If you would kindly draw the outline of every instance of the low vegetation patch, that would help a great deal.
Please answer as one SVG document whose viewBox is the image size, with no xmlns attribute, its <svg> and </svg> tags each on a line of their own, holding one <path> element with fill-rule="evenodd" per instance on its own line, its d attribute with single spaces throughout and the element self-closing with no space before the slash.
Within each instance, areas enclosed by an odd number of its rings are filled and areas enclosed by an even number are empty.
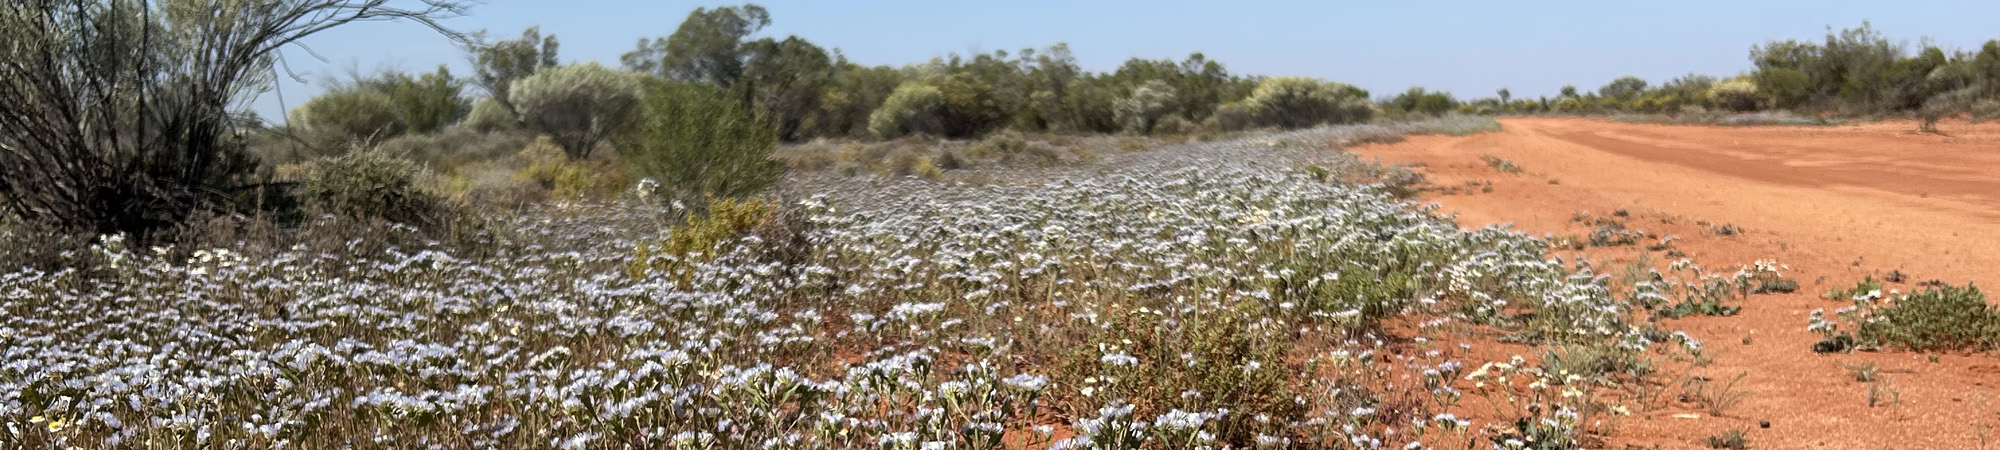
<svg viewBox="0 0 2000 450">
<path fill-rule="evenodd" d="M 1481 155 L 1481 160 L 1485 162 L 1488 167 L 1497 171 L 1509 174 L 1518 174 L 1522 172 L 1522 169 L 1516 165 L 1510 160 L 1489 155 Z"/>
<path fill-rule="evenodd" d="M 2000 310 L 1986 303 L 1986 296 L 1975 286 L 1931 285 L 1918 292 L 1905 295 L 1891 291 L 1885 294 L 1879 285 L 1866 279 L 1852 288 L 1837 290 L 1828 296 L 1849 298 L 1854 305 L 1837 310 L 1831 318 L 1823 308 L 1813 310 L 1809 329 L 1822 335 L 1825 340 L 1815 345 L 1815 351 L 1826 352 L 1896 348 L 1920 352 L 1966 351 L 1993 351 L 2000 342 Z"/>
<path fill-rule="evenodd" d="M 499 233 L 481 250 L 412 238 L 409 225 L 250 252 L 219 248 L 153 250 L 110 235 L 79 256 L 96 261 L 92 272 L 17 269 L 0 276 L 0 290 L 26 296 L 0 316 L 9 366 L 0 367 L 0 392 L 18 393 L 18 408 L 0 410 L 0 421 L 36 424 L 15 438 L 31 445 L 177 446 L 198 438 L 258 447 L 333 447 L 382 439 L 441 447 L 753 446 L 794 438 L 804 448 L 923 446 L 989 448 L 1018 440 L 1039 447 L 1121 442 L 1129 448 L 1269 445 L 1402 447 L 1412 442 L 1584 442 L 1612 414 L 1594 379 L 1643 375 L 1647 340 L 1601 276 L 1545 258 L 1546 243 L 1500 228 L 1468 230 L 1400 202 L 1366 170 L 1383 170 L 1351 155 L 1244 140 L 1129 153 L 1112 170 L 1048 170 L 1039 184 L 948 185 L 908 178 L 847 190 L 848 178 L 801 179 L 827 195 L 759 200 L 716 199 L 689 211 L 632 195 L 613 202 L 568 201 L 515 210 L 477 210 Z M 1481 366 L 1462 345 L 1390 340 L 1388 321 L 1407 319 L 1495 327 L 1528 342 L 1556 346 L 1539 366 L 1520 358 Z M 1493 421 L 1507 431 L 1483 431 L 1457 411 L 1467 395 L 1510 406 Z M 1273 135 L 1274 142 L 1334 142 L 1341 129 Z M 172 365 L 125 345 L 177 349 Z M 250 425 L 202 420 L 227 416 Z"/>
</svg>

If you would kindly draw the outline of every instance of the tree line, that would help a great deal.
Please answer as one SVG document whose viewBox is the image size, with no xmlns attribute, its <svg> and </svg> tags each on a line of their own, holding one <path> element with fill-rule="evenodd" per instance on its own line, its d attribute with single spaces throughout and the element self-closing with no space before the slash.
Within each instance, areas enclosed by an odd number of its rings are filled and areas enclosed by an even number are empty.
<svg viewBox="0 0 2000 450">
<path fill-rule="evenodd" d="M 477 39 L 467 47 L 475 75 L 457 81 L 444 68 L 416 77 L 392 72 L 340 86 L 305 103 L 290 118 L 310 132 L 350 140 L 377 140 L 436 129 L 429 125 L 459 120 L 484 130 L 515 125 L 554 137 L 572 156 L 587 157 L 606 132 L 589 127 L 617 123 L 630 115 L 626 77 L 698 85 L 762 118 L 783 142 L 825 138 L 893 138 L 914 134 L 954 138 L 975 137 L 1004 127 L 1029 132 L 1106 133 L 1186 132 L 1200 126 L 1237 129 L 1262 125 L 1293 127 L 1369 120 L 1374 112 L 1366 91 L 1343 84 L 1307 78 L 1267 78 L 1235 74 L 1197 52 L 1181 60 L 1133 58 L 1107 74 L 1082 70 L 1066 43 L 1036 49 L 947 56 L 901 67 L 862 65 L 798 36 L 752 38 L 773 21 L 765 7 L 748 5 L 695 9 L 669 36 L 641 39 L 616 69 L 584 63 L 566 67 L 557 65 L 558 38 L 531 28 L 512 39 Z M 476 87 L 484 97 L 471 104 L 459 84 Z"/>
</svg>

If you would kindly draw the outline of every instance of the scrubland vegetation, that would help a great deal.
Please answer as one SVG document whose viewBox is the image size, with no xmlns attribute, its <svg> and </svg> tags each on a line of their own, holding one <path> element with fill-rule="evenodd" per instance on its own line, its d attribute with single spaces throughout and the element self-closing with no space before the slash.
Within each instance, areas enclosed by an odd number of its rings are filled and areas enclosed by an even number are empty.
<svg viewBox="0 0 2000 450">
<path fill-rule="evenodd" d="M 1733 313 L 1729 302 L 1796 287 L 1769 261 L 1717 276 L 1682 258 L 1665 273 L 1634 267 L 1625 278 L 1599 274 L 1589 261 L 1552 258 L 1555 244 L 1501 227 L 1466 230 L 1407 199 L 1430 186 L 1410 169 L 1361 161 L 1342 147 L 1425 134 L 1465 135 L 1499 129 L 1485 114 L 1526 112 L 1750 110 L 1851 104 L 1905 110 L 1927 89 L 1974 99 L 1992 85 L 1987 54 L 1939 56 L 1922 82 L 1897 95 L 1826 88 L 1817 62 L 1876 40 L 1865 28 L 1823 48 L 1794 42 L 1760 47 L 1760 75 L 1718 82 L 1693 76 L 1656 89 L 1624 79 L 1592 95 L 1466 103 L 1419 88 L 1378 101 L 1357 87 L 1316 78 L 1240 76 L 1196 53 L 1181 61 L 1133 59 L 1109 74 L 1081 71 L 1066 47 L 947 57 L 903 67 L 862 67 L 798 37 L 752 39 L 773 18 L 758 5 L 697 9 L 667 37 L 644 40 L 616 66 L 560 62 L 558 37 L 530 29 L 511 39 L 461 35 L 475 73 L 361 74 L 298 106 L 280 127 L 231 110 L 274 75 L 274 48 L 350 20 L 404 19 L 430 25 L 465 9 L 442 1 L 402 10 L 381 1 L 30 1 L 0 7 L 6 53 L 0 112 L 0 261 L 0 441 L 19 448 L 1560 448 L 1593 446 L 1634 410 L 1669 406 L 1640 400 L 1659 364 L 1701 359 L 1703 343 L 1658 319 Z M 1879 292 L 1854 297 L 1853 330 L 1815 324 L 1858 347 L 1991 348 L 1996 315 L 1975 290 L 1944 287 L 1878 304 Z M 1656 237 L 1611 220 L 1579 243 L 1617 247 Z M 1719 416 L 1745 394 L 1701 385 L 1689 393 Z M 1799 91 L 1775 89 L 1787 69 L 1805 74 Z M 1488 157 L 1494 171 L 1521 173 L 1511 161 Z M 1947 66 L 1971 75 L 1932 83 Z M 1743 447 L 1741 432 L 1717 446 Z"/>
</svg>

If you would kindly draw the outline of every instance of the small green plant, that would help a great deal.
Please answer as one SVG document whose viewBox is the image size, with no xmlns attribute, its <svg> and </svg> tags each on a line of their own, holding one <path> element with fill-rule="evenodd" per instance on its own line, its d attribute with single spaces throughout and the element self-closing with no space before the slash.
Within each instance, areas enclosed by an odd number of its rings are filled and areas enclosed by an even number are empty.
<svg viewBox="0 0 2000 450">
<path fill-rule="evenodd" d="M 1901 390 L 1889 379 L 1885 377 L 1869 383 L 1866 396 L 1869 407 L 1891 407 L 1900 405 Z"/>
<path fill-rule="evenodd" d="M 1487 164 L 1490 169 L 1509 174 L 1521 174 L 1523 170 L 1510 160 L 1489 155 L 1483 155 L 1479 157 Z"/>
<path fill-rule="evenodd" d="M 1748 398 L 1754 393 L 1739 388 L 1738 384 L 1747 376 L 1747 371 L 1740 373 L 1726 382 L 1718 385 L 1711 379 L 1704 377 L 1697 377 L 1691 378 L 1685 383 L 1684 388 L 1690 399 L 1703 408 L 1709 415 L 1717 417 L 1725 416 L 1728 411 Z"/>
<path fill-rule="evenodd" d="M 1714 297 L 1698 298 L 1690 297 L 1684 299 L 1680 302 L 1659 310 L 1659 315 L 1664 318 L 1678 318 L 1690 316 L 1732 316 L 1741 311 L 1739 306 L 1724 305 L 1721 298 Z"/>
<path fill-rule="evenodd" d="M 1866 295 L 1880 296 L 1884 285 L 1871 276 L 1866 276 L 1860 283 L 1848 288 L 1835 288 L 1822 295 L 1823 299 L 1838 301 L 1850 301 Z"/>
<path fill-rule="evenodd" d="M 1789 270 L 1789 267 L 1768 260 L 1758 260 L 1752 266 L 1739 271 L 1734 277 L 1738 286 L 1739 294 L 1745 296 L 1753 294 L 1780 293 L 1789 293 L 1794 292 L 1798 289 L 1799 285 L 1796 281 L 1783 277 L 1782 270 Z"/>
<path fill-rule="evenodd" d="M 667 253 L 684 255 L 696 252 L 711 251 L 724 241 L 747 235 L 772 222 L 776 209 L 772 202 L 759 199 L 738 200 L 732 199 L 720 199 L 709 203 L 706 211 L 688 217 L 684 226 L 675 228 L 663 247 Z"/>
<path fill-rule="evenodd" d="M 1878 365 L 1872 362 L 1863 362 L 1856 364 L 1844 364 L 1842 366 L 1853 379 L 1858 382 L 1870 382 L 1874 381 L 1878 378 L 1880 369 Z"/>
<path fill-rule="evenodd" d="M 1715 435 L 1707 437 L 1707 444 L 1709 448 L 1722 449 L 1744 450 L 1749 448 L 1746 433 L 1740 429 L 1732 429 L 1720 435 Z"/>
<path fill-rule="evenodd" d="M 1607 345 L 1592 345 L 1572 344 L 1552 347 L 1544 353 L 1542 360 L 1544 372 L 1563 377 L 1574 375 L 1591 380 L 1611 375 L 1621 374 L 1637 378 L 1643 377 L 1653 371 L 1651 364 L 1640 357 L 1637 353 Z"/>
</svg>

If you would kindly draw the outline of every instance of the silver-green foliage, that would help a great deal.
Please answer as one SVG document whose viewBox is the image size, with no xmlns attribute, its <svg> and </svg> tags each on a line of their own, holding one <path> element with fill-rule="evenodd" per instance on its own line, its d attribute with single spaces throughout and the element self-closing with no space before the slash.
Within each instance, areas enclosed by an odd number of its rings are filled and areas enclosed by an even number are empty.
<svg viewBox="0 0 2000 450">
<path fill-rule="evenodd" d="M 531 130 L 548 135 L 564 148 L 566 154 L 573 159 L 586 159 L 601 141 L 622 130 L 639 111 L 640 82 L 638 76 L 604 67 L 594 62 L 545 69 L 515 83 L 508 94 L 524 125 Z"/>
<path fill-rule="evenodd" d="M 519 121 L 517 116 L 503 105 L 494 100 L 486 99 L 474 103 L 463 124 L 481 132 L 492 132 L 498 130 L 512 128 L 519 126 Z"/>
<path fill-rule="evenodd" d="M 1345 84 L 1304 77 L 1272 77 L 1261 82 L 1246 100 L 1262 124 L 1291 129 L 1302 128 L 1325 124 L 1344 124 L 1366 122 L 1374 117 L 1374 109 L 1365 92 Z"/>
<path fill-rule="evenodd" d="M 394 101 L 389 94 L 373 90 L 349 88 L 332 91 L 313 98 L 294 110 L 292 120 L 306 132 L 325 137 L 338 145 L 358 144 L 366 145 L 402 134 L 406 127 L 398 117 Z"/>
<path fill-rule="evenodd" d="M 1118 102 L 1116 109 L 1116 119 L 1125 131 L 1140 134 L 1151 134 L 1164 116 L 1174 113 L 1179 99 L 1178 90 L 1161 80 L 1149 80 Z"/>
<path fill-rule="evenodd" d="M 936 135 L 942 131 L 941 115 L 944 104 L 943 92 L 936 87 L 917 82 L 905 82 L 894 90 L 880 107 L 870 114 L 868 124 L 869 131 L 880 138 L 893 138 L 911 134 L 927 134 Z"/>
<path fill-rule="evenodd" d="M 298 194 L 305 206 L 322 212 L 379 218 L 408 223 L 429 222 L 441 206 L 441 199 L 423 188 L 421 180 L 428 173 L 416 163 L 377 151 L 359 150 L 306 163 L 299 184 Z"/>
</svg>

